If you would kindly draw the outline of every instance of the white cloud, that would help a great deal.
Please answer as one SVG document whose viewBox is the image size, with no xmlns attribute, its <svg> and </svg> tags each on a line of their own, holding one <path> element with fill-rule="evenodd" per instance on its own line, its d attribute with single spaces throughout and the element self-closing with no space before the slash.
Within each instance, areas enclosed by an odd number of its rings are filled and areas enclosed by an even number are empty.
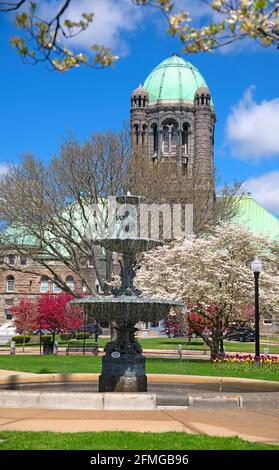
<svg viewBox="0 0 279 470">
<path fill-rule="evenodd" d="M 272 172 L 265 173 L 257 177 L 250 178 L 244 182 L 243 188 L 247 191 L 251 192 L 252 197 L 263 206 L 267 209 L 275 213 L 279 214 L 279 171 L 270 171 Z"/>
<path fill-rule="evenodd" d="M 92 23 L 86 31 L 82 32 L 75 37 L 67 41 L 70 47 L 76 47 L 84 49 L 88 49 L 94 44 L 100 44 L 108 47 L 112 47 L 114 52 L 119 52 L 122 56 L 128 53 L 129 47 L 125 35 L 134 31 L 140 27 L 143 14 L 143 8 L 137 7 L 129 0 L 99 0 L 90 2 L 87 0 L 72 0 L 63 18 L 77 21 L 81 19 L 82 13 L 94 13 L 94 18 Z M 57 13 L 61 0 L 53 0 L 50 2 L 45 0 L 40 6 L 40 16 L 51 18 Z"/>
<path fill-rule="evenodd" d="M 232 154 L 244 160 L 257 161 L 268 158 L 279 156 L 279 98 L 275 98 L 269 101 L 264 100 L 259 103 L 256 102 L 253 97 L 254 86 L 250 86 L 246 91 L 242 99 L 237 105 L 233 107 L 227 119 L 226 128 L 226 138 L 232 149 Z"/>
</svg>

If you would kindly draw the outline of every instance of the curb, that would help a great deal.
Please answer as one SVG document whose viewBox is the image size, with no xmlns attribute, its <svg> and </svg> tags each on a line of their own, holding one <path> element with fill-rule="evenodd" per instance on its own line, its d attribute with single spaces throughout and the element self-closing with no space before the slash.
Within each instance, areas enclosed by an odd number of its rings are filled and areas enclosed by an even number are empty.
<svg viewBox="0 0 279 470">
<path fill-rule="evenodd" d="M 72 383 L 90 382 L 94 383 L 98 382 L 99 374 L 88 373 L 72 374 L 24 374 L 13 372 L 6 375 L 0 376 L 0 385 L 8 387 L 0 391 L 0 404 L 1 408 L 9 407 L 18 408 L 74 409 L 109 410 L 155 410 L 164 407 L 173 408 L 232 409 L 279 408 L 279 382 L 245 378 L 227 377 L 181 375 L 148 374 L 148 382 L 160 384 L 211 384 L 218 386 L 218 392 L 207 391 L 201 392 L 186 391 L 184 395 L 174 394 L 152 393 L 120 393 L 78 392 L 32 391 L 16 390 L 17 384 Z M 237 386 L 241 393 L 226 392 L 221 390 Z M 248 385 L 250 389 L 255 389 L 255 392 L 244 392 Z"/>
<path fill-rule="evenodd" d="M 5 390 L 0 392 L 1 408 L 39 409 L 80 410 L 103 410 L 107 411 L 118 410 L 143 410 L 178 409 L 236 409 L 240 410 L 247 409 L 278 409 L 279 405 L 279 393 L 248 394 L 226 395 L 210 393 L 212 394 L 198 395 L 186 394 L 181 396 L 169 395 L 164 395 L 152 393 L 103 393 L 95 392 L 91 393 L 85 392 L 81 393 L 75 392 L 51 392 L 15 391 Z"/>
<path fill-rule="evenodd" d="M 1 404 L 1 408 L 8 408 L 57 409 L 64 410 L 68 409 L 77 410 L 155 410 L 157 406 L 156 394 L 124 393 L 83 393 L 59 392 L 61 393 L 49 392 L 1 391 L 0 394 Z"/>
</svg>

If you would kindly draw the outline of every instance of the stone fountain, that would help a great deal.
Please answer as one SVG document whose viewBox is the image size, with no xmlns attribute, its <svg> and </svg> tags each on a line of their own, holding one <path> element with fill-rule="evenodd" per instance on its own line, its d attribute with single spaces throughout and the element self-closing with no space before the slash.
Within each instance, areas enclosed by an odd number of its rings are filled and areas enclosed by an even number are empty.
<svg viewBox="0 0 279 470">
<path fill-rule="evenodd" d="M 98 321 L 104 321 L 113 322 L 115 326 L 116 336 L 112 341 L 107 343 L 104 349 L 105 354 L 102 358 L 102 370 L 99 380 L 99 392 L 147 392 L 147 380 L 145 368 L 145 358 L 142 353 L 142 349 L 135 336 L 137 330 L 135 326 L 139 322 L 157 321 L 166 317 L 172 308 L 180 308 L 184 306 L 180 301 L 145 297 L 141 291 L 134 287 L 134 280 L 137 267 L 137 255 L 141 253 L 152 249 L 163 244 L 161 240 L 145 238 L 130 238 L 128 227 L 125 232 L 121 237 L 97 239 L 94 243 L 100 245 L 109 251 L 116 252 L 122 255 L 120 276 L 121 280 L 121 287 L 112 290 L 112 296 L 92 296 L 74 300 L 69 303 L 84 306 L 86 313 Z M 137 205 L 140 199 L 136 196 L 123 196 L 121 202 Z"/>
</svg>

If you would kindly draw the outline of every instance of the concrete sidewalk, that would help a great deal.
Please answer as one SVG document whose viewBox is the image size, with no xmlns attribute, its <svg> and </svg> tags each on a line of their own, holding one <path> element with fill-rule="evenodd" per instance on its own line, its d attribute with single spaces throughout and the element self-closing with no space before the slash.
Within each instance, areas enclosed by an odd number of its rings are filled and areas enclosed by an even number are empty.
<svg viewBox="0 0 279 470">
<path fill-rule="evenodd" d="M 236 436 L 252 442 L 267 443 L 279 445 L 279 410 L 266 410 L 262 409 L 252 410 L 228 410 L 224 411 L 220 410 L 192 410 L 188 409 L 174 410 L 167 409 L 158 411 L 116 411 L 60 410 L 0 408 L 0 431 L 40 431 L 73 432 L 120 431 L 145 432 L 163 432 L 172 431 L 198 434 L 224 436 Z"/>
</svg>

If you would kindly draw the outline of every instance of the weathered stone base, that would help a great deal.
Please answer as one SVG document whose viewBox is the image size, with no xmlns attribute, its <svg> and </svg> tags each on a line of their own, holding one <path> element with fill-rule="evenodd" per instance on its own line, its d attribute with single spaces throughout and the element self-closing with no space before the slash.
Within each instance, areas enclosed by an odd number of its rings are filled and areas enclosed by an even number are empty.
<svg viewBox="0 0 279 470">
<path fill-rule="evenodd" d="M 140 354 L 123 354 L 119 357 L 113 358 L 109 353 L 102 357 L 102 372 L 99 378 L 99 392 L 147 392 L 147 379 L 145 371 L 145 357 Z"/>
<path fill-rule="evenodd" d="M 99 375 L 99 392 L 147 392 L 147 378 L 145 374 L 145 376 L 135 377 L 119 376 L 115 376 Z"/>
</svg>

